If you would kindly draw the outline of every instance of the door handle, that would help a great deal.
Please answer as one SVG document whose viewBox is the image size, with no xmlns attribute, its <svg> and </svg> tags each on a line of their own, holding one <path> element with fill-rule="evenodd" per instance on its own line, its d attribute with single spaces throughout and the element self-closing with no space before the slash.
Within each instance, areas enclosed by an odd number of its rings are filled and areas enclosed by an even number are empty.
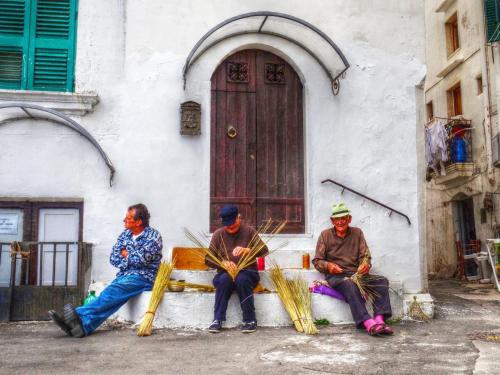
<svg viewBox="0 0 500 375">
<path fill-rule="evenodd" d="M 238 133 L 236 129 L 232 126 L 228 126 L 227 131 L 227 136 L 231 139 L 237 138 L 236 137 Z"/>
</svg>

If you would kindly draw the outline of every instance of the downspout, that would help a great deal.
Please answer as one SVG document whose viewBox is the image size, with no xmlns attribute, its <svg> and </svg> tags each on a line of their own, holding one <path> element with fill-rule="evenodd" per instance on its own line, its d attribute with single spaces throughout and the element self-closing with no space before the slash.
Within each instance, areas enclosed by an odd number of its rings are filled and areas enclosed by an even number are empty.
<svg viewBox="0 0 500 375">
<path fill-rule="evenodd" d="M 495 173 L 494 172 L 492 157 L 492 147 L 491 110 L 490 76 L 489 69 L 489 63 L 486 48 L 487 47 L 486 43 L 484 2 L 483 3 L 483 13 L 482 22 L 480 22 L 480 34 L 484 38 L 481 43 L 480 51 L 482 70 L 482 77 L 486 77 L 483 81 L 483 98 L 484 116 L 483 123 L 485 143 L 487 175 L 488 181 L 491 187 L 496 187 Z M 496 190 L 490 188 L 489 191 Z"/>
</svg>

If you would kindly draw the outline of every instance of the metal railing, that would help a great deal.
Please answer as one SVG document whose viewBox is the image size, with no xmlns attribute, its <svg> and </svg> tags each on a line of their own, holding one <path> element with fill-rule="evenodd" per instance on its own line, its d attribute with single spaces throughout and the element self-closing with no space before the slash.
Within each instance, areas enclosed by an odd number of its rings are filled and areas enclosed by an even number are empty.
<svg viewBox="0 0 500 375">
<path fill-rule="evenodd" d="M 444 164 L 447 167 L 453 164 L 460 163 L 473 163 L 472 146 L 472 133 L 471 120 L 459 119 L 451 119 L 445 126 L 448 135 L 447 142 L 447 147 L 449 158 Z"/>
<path fill-rule="evenodd" d="M 22 285 L 43 286 L 78 286 L 82 272 L 81 268 L 83 257 L 88 264 L 91 251 L 91 244 L 83 242 L 0 242 L 0 286 L 18 286 Z"/>
<path fill-rule="evenodd" d="M 336 185 L 341 187 L 342 191 L 347 190 L 363 198 L 372 202 L 389 210 L 390 211 L 389 216 L 391 216 L 393 212 L 394 213 L 395 213 L 402 216 L 407 219 L 408 225 L 411 225 L 411 222 L 408 216 L 401 212 L 397 210 L 393 209 L 393 208 L 378 201 L 363 194 L 344 185 L 331 179 L 326 179 L 321 182 L 324 183 L 329 182 Z"/>
</svg>

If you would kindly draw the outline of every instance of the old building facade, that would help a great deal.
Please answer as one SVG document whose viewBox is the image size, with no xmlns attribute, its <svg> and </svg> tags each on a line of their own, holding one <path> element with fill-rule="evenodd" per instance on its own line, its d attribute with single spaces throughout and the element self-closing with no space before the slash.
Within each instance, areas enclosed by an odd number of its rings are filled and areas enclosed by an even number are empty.
<svg viewBox="0 0 500 375">
<path fill-rule="evenodd" d="M 185 225 L 208 236 L 218 224 L 216 213 L 221 204 L 232 202 L 239 204 L 245 220 L 254 225 L 269 217 L 289 220 L 288 232 L 281 235 L 289 244 L 279 252 L 284 264 L 299 265 L 302 251 L 313 252 L 320 231 L 328 227 L 331 203 L 342 200 L 353 210 L 353 225 L 362 227 L 372 251 L 375 270 L 400 284 L 407 294 L 426 291 L 423 208 L 419 204 L 424 198 L 424 161 L 416 149 L 422 145 L 419 86 L 424 76 L 424 3 L 412 0 L 275 1 L 259 0 L 251 2 L 217 1 L 61 0 L 54 6 L 41 0 L 20 0 L 17 9 L 0 0 L 0 7 L 12 14 L 18 28 L 3 24 L 0 29 L 0 98 L 2 122 L 0 128 L 0 214 L 4 219 L 3 243 L 14 240 L 49 241 L 85 241 L 93 244 L 91 280 L 109 282 L 116 271 L 108 264 L 109 250 L 121 229 L 126 206 L 142 201 L 152 210 L 152 225 L 162 232 L 166 254 L 172 247 L 189 245 L 182 229 Z M 392 208 L 388 209 L 330 183 L 321 183 L 329 178 Z M 51 274 L 54 266 L 37 259 L 33 264 Z M 58 24 L 59 4 L 68 22 Z M 59 261 L 66 262 L 64 248 Z"/>
<path fill-rule="evenodd" d="M 426 244 L 429 274 L 440 277 L 462 276 L 462 255 L 485 249 L 486 240 L 498 236 L 498 170 L 495 166 L 498 162 L 498 101 L 498 49 L 493 39 L 498 38 L 493 35 L 498 24 L 498 1 L 428 0 L 425 2 L 427 75 L 425 82 L 425 120 L 423 126 L 429 127 L 440 121 L 446 128 L 449 159 L 445 164 L 446 172 L 428 170 L 428 181 L 426 191 L 427 240 Z M 477 267 L 465 264 L 466 271 L 470 279 L 480 278 Z"/>
</svg>

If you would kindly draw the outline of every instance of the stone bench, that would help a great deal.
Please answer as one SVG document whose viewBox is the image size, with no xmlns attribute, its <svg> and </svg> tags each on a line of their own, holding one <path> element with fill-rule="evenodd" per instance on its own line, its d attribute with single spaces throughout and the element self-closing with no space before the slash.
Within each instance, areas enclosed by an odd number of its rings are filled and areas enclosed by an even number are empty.
<svg viewBox="0 0 500 375">
<path fill-rule="evenodd" d="M 158 328 L 207 328 L 213 318 L 214 293 L 190 291 L 182 292 L 166 292 L 162 302 L 157 312 L 154 325 Z M 292 323 L 276 292 L 254 294 L 258 325 L 263 326 L 276 327 L 283 326 L 290 326 Z M 314 319 L 324 318 L 333 323 L 340 324 L 353 322 L 349 307 L 345 302 L 324 295 L 312 294 L 312 306 Z M 113 317 L 118 319 L 139 323 L 147 310 L 150 298 L 152 292 L 145 292 L 126 303 Z M 187 282 L 212 285 L 212 280 L 215 274 L 214 270 L 204 271 L 173 270 L 172 278 L 186 280 Z M 403 287 L 401 283 L 396 281 L 390 281 L 390 296 L 394 316 L 402 317 L 404 305 Z M 226 327 L 234 327 L 241 323 L 241 311 L 237 295 L 234 292 L 228 305 Z M 284 269 L 285 275 L 292 277 L 299 274 L 310 284 L 315 280 L 324 278 L 317 270 L 290 269 Z M 269 271 L 260 271 L 261 283 L 270 290 L 274 290 L 269 275 Z M 98 293 L 106 286 L 102 283 L 91 286 Z"/>
</svg>

